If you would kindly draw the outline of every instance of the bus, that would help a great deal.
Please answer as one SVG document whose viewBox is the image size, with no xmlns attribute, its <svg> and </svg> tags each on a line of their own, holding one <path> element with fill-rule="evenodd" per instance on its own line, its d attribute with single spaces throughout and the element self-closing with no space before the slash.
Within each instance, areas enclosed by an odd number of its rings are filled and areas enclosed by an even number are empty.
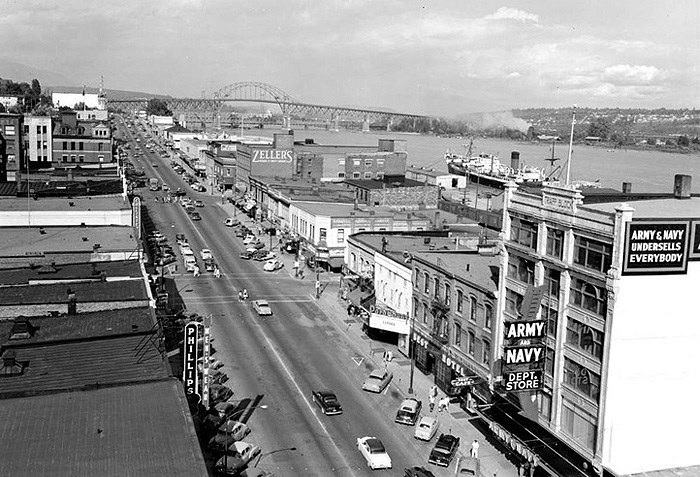
<svg viewBox="0 0 700 477">
<path fill-rule="evenodd" d="M 158 191 L 160 188 L 160 184 L 158 179 L 156 178 L 150 178 L 149 181 L 149 189 L 152 191 Z"/>
</svg>

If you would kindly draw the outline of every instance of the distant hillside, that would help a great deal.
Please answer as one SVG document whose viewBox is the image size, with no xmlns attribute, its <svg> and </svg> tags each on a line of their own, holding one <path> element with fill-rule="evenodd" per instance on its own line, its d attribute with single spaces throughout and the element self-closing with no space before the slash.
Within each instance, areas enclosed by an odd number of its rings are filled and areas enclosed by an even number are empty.
<svg viewBox="0 0 700 477">
<path fill-rule="evenodd" d="M 164 95 L 160 95 L 142 92 L 131 91 L 111 89 L 105 89 L 105 93 L 108 99 L 139 98 L 168 98 L 171 96 Z M 81 93 L 83 90 L 83 86 L 48 86 L 43 88 L 52 92 L 77 93 Z M 85 88 L 85 92 L 95 94 L 99 92 L 99 88 L 95 87 L 87 86 Z"/>
<path fill-rule="evenodd" d="M 25 82 L 30 83 L 34 78 L 38 79 L 43 88 L 47 84 L 76 84 L 76 81 L 58 73 L 44 69 L 36 68 L 20 63 L 3 58 L 0 58 L 0 78 L 9 79 L 18 83 Z"/>
</svg>

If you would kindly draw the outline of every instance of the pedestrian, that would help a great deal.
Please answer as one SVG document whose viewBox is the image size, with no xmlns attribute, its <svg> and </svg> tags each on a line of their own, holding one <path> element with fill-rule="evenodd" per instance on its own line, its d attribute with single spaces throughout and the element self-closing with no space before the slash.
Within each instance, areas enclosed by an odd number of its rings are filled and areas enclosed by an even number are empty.
<svg viewBox="0 0 700 477">
<path fill-rule="evenodd" d="M 433 412 L 435 407 L 435 396 L 431 394 L 429 394 L 429 404 L 430 412 Z"/>
<path fill-rule="evenodd" d="M 430 396 L 434 398 L 432 399 L 436 399 L 438 394 L 438 389 L 437 385 L 433 385 L 430 390 L 429 393 Z"/>
<path fill-rule="evenodd" d="M 478 440 L 475 439 L 472 443 L 470 451 L 470 456 L 473 458 L 478 458 L 479 446 L 480 446 Z"/>
<path fill-rule="evenodd" d="M 248 292 L 246 288 L 244 288 L 242 292 L 243 299 L 244 301 L 248 299 L 248 296 L 249 298 Z"/>
<path fill-rule="evenodd" d="M 200 276 L 200 271 L 199 267 L 195 265 L 193 272 L 193 276 L 196 277 Z"/>
<path fill-rule="evenodd" d="M 445 396 L 446 397 L 441 398 L 439 402 L 439 412 L 447 412 L 449 407 L 449 397 Z"/>
<path fill-rule="evenodd" d="M 216 278 L 220 278 L 221 277 L 221 273 L 219 268 L 217 267 L 215 267 L 214 273 Z"/>
<path fill-rule="evenodd" d="M 294 276 L 296 279 L 299 275 L 299 259 L 297 258 L 295 258 L 293 265 L 294 272 Z"/>
<path fill-rule="evenodd" d="M 242 290 L 239 290 L 238 294 L 238 298 L 239 302 L 243 301 L 243 297 Z"/>
<path fill-rule="evenodd" d="M 391 362 L 393 359 L 393 354 L 391 350 L 387 350 L 386 354 L 386 358 L 387 362 Z"/>
</svg>

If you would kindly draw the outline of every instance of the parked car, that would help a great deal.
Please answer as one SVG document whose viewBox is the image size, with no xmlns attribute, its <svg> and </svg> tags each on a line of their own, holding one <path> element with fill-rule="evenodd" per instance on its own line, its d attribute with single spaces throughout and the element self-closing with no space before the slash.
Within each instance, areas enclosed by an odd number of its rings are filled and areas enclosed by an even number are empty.
<svg viewBox="0 0 700 477">
<path fill-rule="evenodd" d="M 428 416 L 424 416 L 419 421 L 415 431 L 414 436 L 417 439 L 426 441 L 430 441 L 436 433 L 439 427 L 439 421 L 436 419 Z"/>
<path fill-rule="evenodd" d="M 252 460 L 261 453 L 260 447 L 242 441 L 238 441 L 230 445 L 226 451 L 226 455 L 220 458 L 215 465 L 217 472 L 222 475 L 238 475 L 248 464 Z"/>
<path fill-rule="evenodd" d="M 276 254 L 273 252 L 269 251 L 265 251 L 265 253 L 256 254 L 255 258 L 253 258 L 257 261 L 268 261 L 276 258 Z"/>
<path fill-rule="evenodd" d="M 257 241 L 257 237 L 254 235 L 247 235 L 243 240 L 243 244 L 246 245 L 253 243 L 254 243 Z"/>
<path fill-rule="evenodd" d="M 237 406 L 233 403 L 229 402 L 220 402 L 214 406 L 217 415 L 221 418 L 228 418 L 233 415 L 236 410 Z"/>
<path fill-rule="evenodd" d="M 269 260 L 264 264 L 263 269 L 265 271 L 271 272 L 282 268 L 284 265 L 280 260 L 276 259 L 271 259 L 273 260 Z"/>
<path fill-rule="evenodd" d="M 211 259 L 207 259 L 205 260 L 204 261 L 204 267 L 205 271 L 210 272 L 214 272 L 216 268 L 215 260 Z"/>
<path fill-rule="evenodd" d="M 367 464 L 372 470 L 381 469 L 392 469 L 392 464 L 391 459 L 381 441 L 375 437 L 366 436 L 357 439 L 357 445 L 360 452 L 366 460 Z"/>
<path fill-rule="evenodd" d="M 170 187 L 166 184 L 164 184 L 162 185 L 162 189 L 165 193 L 166 192 L 170 191 Z"/>
<path fill-rule="evenodd" d="M 419 466 L 414 466 L 409 468 L 404 469 L 404 477 L 435 477 L 435 475 L 429 470 Z"/>
<path fill-rule="evenodd" d="M 410 397 L 402 402 L 396 416 L 395 421 L 397 423 L 404 424 L 412 426 L 416 424 L 421 411 L 422 405 L 421 401 Z"/>
<path fill-rule="evenodd" d="M 246 260 L 248 260 L 252 258 L 253 257 L 253 253 L 246 250 L 240 253 L 240 258 Z"/>
<path fill-rule="evenodd" d="M 232 227 L 236 226 L 240 224 L 240 220 L 236 219 L 230 217 L 225 219 L 224 224 L 228 227 Z"/>
<path fill-rule="evenodd" d="M 201 192 L 205 192 L 206 190 L 206 188 L 202 185 L 196 182 L 192 184 L 192 188 L 196 191 Z"/>
<path fill-rule="evenodd" d="M 312 401 L 316 403 L 325 415 L 338 415 L 343 413 L 342 408 L 336 397 L 335 393 L 329 390 L 312 391 Z"/>
<path fill-rule="evenodd" d="M 230 445 L 245 438 L 251 431 L 249 427 L 245 424 L 237 421 L 227 420 L 217 428 L 217 434 L 211 438 L 208 444 L 208 448 L 215 451 L 222 452 L 226 450 Z"/>
<path fill-rule="evenodd" d="M 455 472 L 455 477 L 480 477 L 480 460 L 477 458 L 465 456 L 460 456 L 457 461 Z"/>
<path fill-rule="evenodd" d="M 393 378 L 393 374 L 385 369 L 378 369 L 373 370 L 363 383 L 362 388 L 364 390 L 377 393 L 381 393 L 389 384 Z"/>
<path fill-rule="evenodd" d="M 195 206 L 198 207 L 204 207 L 205 205 L 203 201 L 199 200 L 195 200 L 194 203 Z"/>
<path fill-rule="evenodd" d="M 449 466 L 457 451 L 459 446 L 460 438 L 449 434 L 441 434 L 429 456 L 428 461 L 430 463 L 440 466 L 448 467 Z"/>
<path fill-rule="evenodd" d="M 273 314 L 268 302 L 265 300 L 255 300 L 253 303 L 253 307 L 259 316 L 268 316 Z"/>
<path fill-rule="evenodd" d="M 203 261 L 204 260 L 213 259 L 213 256 L 210 250 L 211 249 L 204 248 L 202 249 L 201 250 L 200 255 Z"/>
<path fill-rule="evenodd" d="M 223 385 L 218 384 L 214 384 L 210 386 L 210 397 L 211 401 L 216 402 L 221 402 L 226 401 L 233 396 L 234 392 L 228 387 Z"/>
<path fill-rule="evenodd" d="M 195 212 L 191 212 L 190 215 L 191 220 L 196 221 L 198 221 L 202 219 L 200 214 L 198 212 L 194 211 Z"/>
</svg>

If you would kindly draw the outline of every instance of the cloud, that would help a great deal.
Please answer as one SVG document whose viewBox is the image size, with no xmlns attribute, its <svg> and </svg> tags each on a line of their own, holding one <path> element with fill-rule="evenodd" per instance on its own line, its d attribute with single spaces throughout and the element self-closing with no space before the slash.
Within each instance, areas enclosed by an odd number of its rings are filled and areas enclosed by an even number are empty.
<svg viewBox="0 0 700 477">
<path fill-rule="evenodd" d="M 530 22 L 539 23 L 539 16 L 536 14 L 529 13 L 525 11 L 507 7 L 500 7 L 496 12 L 485 16 L 485 20 L 516 20 L 522 22 Z"/>
<path fill-rule="evenodd" d="M 602 79 L 607 82 L 617 85 L 648 85 L 663 80 L 666 75 L 658 67 L 647 65 L 637 65 L 620 64 L 608 67 L 606 67 L 602 75 Z"/>
</svg>

